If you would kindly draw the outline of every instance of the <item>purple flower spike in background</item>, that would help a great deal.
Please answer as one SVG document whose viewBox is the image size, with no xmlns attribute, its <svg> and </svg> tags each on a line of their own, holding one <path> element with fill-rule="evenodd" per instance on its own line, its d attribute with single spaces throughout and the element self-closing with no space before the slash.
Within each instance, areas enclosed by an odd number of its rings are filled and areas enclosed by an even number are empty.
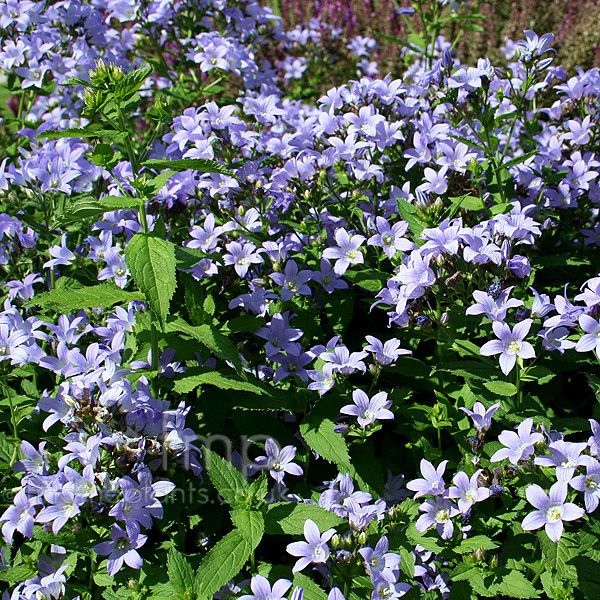
<svg viewBox="0 0 600 600">
<path fill-rule="evenodd" d="M 535 352 L 533 347 L 529 342 L 523 341 L 530 329 L 533 322 L 531 319 L 526 319 L 515 325 L 512 331 L 506 323 L 498 321 L 493 321 L 492 326 L 494 332 L 499 339 L 490 341 L 486 343 L 481 347 L 480 352 L 483 356 L 489 356 L 500 354 L 500 364 L 502 372 L 507 376 L 515 366 L 517 357 L 524 358 L 535 358 Z"/>
<path fill-rule="evenodd" d="M 293 556 L 300 557 L 293 569 L 294 573 L 302 570 L 311 563 L 320 564 L 325 563 L 329 555 L 329 548 L 327 543 L 336 532 L 333 528 L 321 534 L 315 522 L 308 518 L 304 525 L 304 536 L 307 542 L 294 542 L 287 545 L 287 552 Z"/>
<path fill-rule="evenodd" d="M 562 535 L 564 526 L 562 521 L 570 521 L 578 519 L 585 515 L 585 511 L 581 508 L 572 503 L 565 503 L 568 489 L 566 482 L 555 482 L 550 489 L 549 496 L 538 484 L 533 484 L 526 489 L 527 499 L 537 510 L 528 514 L 522 522 L 522 528 L 527 531 L 544 527 L 549 538 L 554 542 L 558 542 Z"/>
<path fill-rule="evenodd" d="M 394 415 L 389 409 L 391 402 L 387 400 L 388 392 L 379 392 L 369 399 L 366 393 L 361 390 L 355 390 L 353 393 L 353 400 L 354 404 L 346 405 L 340 409 L 340 413 L 349 415 L 356 416 L 359 425 L 364 428 L 379 419 L 393 419 Z"/>
</svg>

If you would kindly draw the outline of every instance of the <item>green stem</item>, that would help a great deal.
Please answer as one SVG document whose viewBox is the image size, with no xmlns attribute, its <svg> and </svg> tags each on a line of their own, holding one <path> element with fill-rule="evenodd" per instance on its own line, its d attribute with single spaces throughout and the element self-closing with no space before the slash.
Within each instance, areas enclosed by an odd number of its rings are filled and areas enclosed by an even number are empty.
<svg viewBox="0 0 600 600">
<path fill-rule="evenodd" d="M 6 392 L 6 395 L 8 399 L 10 408 L 11 418 L 10 417 L 14 437 L 17 439 L 19 438 L 18 431 L 18 424 L 16 418 L 16 411 L 11 393 L 10 388 L 7 383 L 3 383 L 3 386 Z"/>
<path fill-rule="evenodd" d="M 520 409 L 522 402 L 521 376 L 521 371 L 523 367 L 523 360 L 519 357 L 517 358 L 516 373 L 516 382 L 515 380 L 516 392 L 515 396 L 516 402 L 516 406 L 517 410 Z"/>
</svg>

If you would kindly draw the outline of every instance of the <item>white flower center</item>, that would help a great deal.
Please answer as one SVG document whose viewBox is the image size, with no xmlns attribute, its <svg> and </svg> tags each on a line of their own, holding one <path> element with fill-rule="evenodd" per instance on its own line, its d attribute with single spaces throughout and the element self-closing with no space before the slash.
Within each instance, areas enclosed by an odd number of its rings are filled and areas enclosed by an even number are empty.
<svg viewBox="0 0 600 600">
<path fill-rule="evenodd" d="M 516 354 L 521 348 L 522 345 L 520 341 L 514 340 L 513 342 L 512 340 L 508 346 L 508 352 L 512 354 Z"/>
<path fill-rule="evenodd" d="M 347 258 L 351 260 L 355 259 L 357 255 L 357 251 L 353 249 L 349 249 L 351 250 L 347 250 L 345 254 Z"/>
<path fill-rule="evenodd" d="M 556 522 L 561 520 L 562 514 L 562 506 L 553 506 L 548 509 L 546 515 L 548 521 L 552 523 Z"/>
<path fill-rule="evenodd" d="M 465 494 L 465 500 L 470 502 L 474 502 L 477 498 L 477 493 L 475 490 L 469 489 Z"/>
<path fill-rule="evenodd" d="M 585 488 L 590 491 L 594 491 L 598 489 L 599 485 L 598 481 L 592 476 L 590 476 L 586 478 L 585 483 Z"/>
<path fill-rule="evenodd" d="M 449 511 L 445 509 L 441 509 L 436 512 L 435 517 L 436 522 L 440 523 L 444 523 L 448 521 L 450 517 L 449 512 Z"/>
</svg>

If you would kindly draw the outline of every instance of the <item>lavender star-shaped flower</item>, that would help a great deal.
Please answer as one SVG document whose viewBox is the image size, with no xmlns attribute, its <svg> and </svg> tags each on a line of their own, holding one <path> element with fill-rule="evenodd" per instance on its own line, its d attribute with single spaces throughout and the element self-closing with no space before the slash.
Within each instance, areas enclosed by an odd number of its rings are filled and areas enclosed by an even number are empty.
<svg viewBox="0 0 600 600">
<path fill-rule="evenodd" d="M 329 555 L 329 548 L 327 543 L 336 532 L 333 528 L 321 534 L 318 527 L 314 521 L 307 519 L 304 525 L 304 536 L 306 541 L 295 542 L 288 544 L 286 548 L 287 552 L 293 556 L 300 557 L 291 570 L 295 573 L 302 570 L 311 563 L 320 564 L 325 563 Z"/>
<path fill-rule="evenodd" d="M 563 521 L 571 521 L 583 517 L 586 511 L 572 503 L 565 503 L 568 489 L 566 482 L 556 482 L 551 487 L 548 495 L 538 484 L 533 484 L 526 489 L 526 498 L 537 510 L 528 514 L 522 522 L 522 528 L 527 531 L 538 529 L 544 527 L 549 538 L 556 543 L 560 540 L 564 528 Z"/>
<path fill-rule="evenodd" d="M 393 419 L 394 415 L 389 409 L 391 402 L 387 400 L 388 392 L 379 392 L 369 399 L 366 393 L 361 390 L 354 390 L 353 395 L 353 404 L 343 406 L 340 410 L 341 414 L 356 416 L 358 423 L 363 429 L 369 425 L 373 424 L 377 419 Z"/>
<path fill-rule="evenodd" d="M 486 343 L 481 347 L 480 352 L 483 356 L 489 356 L 500 354 L 500 359 L 499 359 L 501 370 L 507 376 L 514 367 L 516 363 L 517 356 L 521 358 L 535 358 L 535 352 L 533 346 L 528 342 L 524 341 L 533 323 L 533 319 L 526 319 L 515 325 L 512 331 L 506 323 L 499 321 L 494 321 L 492 324 L 493 331 L 499 339 L 490 341 Z"/>
</svg>

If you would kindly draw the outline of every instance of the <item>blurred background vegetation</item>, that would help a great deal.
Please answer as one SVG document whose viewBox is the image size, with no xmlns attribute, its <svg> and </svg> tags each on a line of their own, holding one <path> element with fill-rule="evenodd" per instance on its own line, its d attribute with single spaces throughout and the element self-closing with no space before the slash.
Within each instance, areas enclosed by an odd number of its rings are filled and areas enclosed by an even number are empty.
<svg viewBox="0 0 600 600">
<path fill-rule="evenodd" d="M 502 64 L 505 60 L 500 49 L 507 39 L 520 40 L 524 29 L 531 29 L 540 34 L 551 32 L 557 36 L 553 45 L 558 52 L 555 64 L 564 66 L 570 76 L 575 74 L 575 67 L 580 66 L 586 69 L 600 66 L 600 0 L 471 0 L 459 8 L 461 12 L 481 14 L 485 17 L 473 21 L 473 30 L 463 33 L 456 48 L 463 63 L 474 64 L 479 57 L 489 57 L 493 62 Z M 265 0 L 282 18 L 287 29 L 316 17 L 333 26 L 342 29 L 346 36 L 373 34 L 375 32 L 405 39 L 409 31 L 395 7 L 410 7 L 410 0 Z M 380 46 L 378 54 L 382 75 L 388 71 L 397 72 L 401 67 L 400 46 L 379 37 Z M 414 17 L 408 17 L 414 25 L 418 20 Z"/>
</svg>

